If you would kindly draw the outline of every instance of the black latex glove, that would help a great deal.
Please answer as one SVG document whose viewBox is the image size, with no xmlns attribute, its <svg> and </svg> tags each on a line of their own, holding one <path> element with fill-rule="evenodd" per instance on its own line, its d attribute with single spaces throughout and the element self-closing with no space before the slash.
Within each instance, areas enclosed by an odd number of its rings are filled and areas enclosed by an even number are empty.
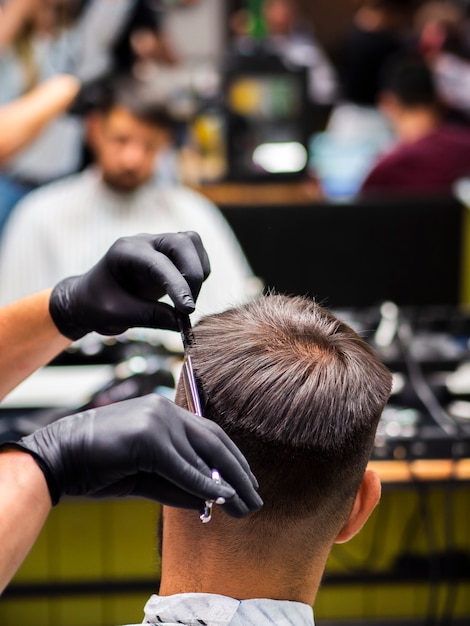
<svg viewBox="0 0 470 626">
<path fill-rule="evenodd" d="M 93 330 L 104 335 L 117 335 L 132 327 L 144 327 L 177 330 L 173 307 L 155 301 L 166 293 L 170 296 L 176 308 L 185 313 L 192 312 L 202 284 L 210 272 L 209 259 L 199 236 L 193 232 L 155 235 L 142 234 L 118 239 L 99 262 L 86 273 L 80 276 L 67 278 L 58 283 L 51 294 L 49 308 L 51 316 L 61 334 L 75 341 Z"/>
<path fill-rule="evenodd" d="M 82 83 L 79 92 L 68 108 L 67 112 L 72 115 L 85 116 L 91 112 L 99 110 L 106 105 L 110 97 L 110 86 L 109 88 L 110 79 L 109 75 L 104 75 L 90 81 Z"/>
<path fill-rule="evenodd" d="M 62 495 L 102 497 L 140 496 L 180 508 L 201 509 L 205 499 L 226 498 L 222 508 L 232 516 L 241 517 L 260 508 L 262 502 L 255 490 L 257 483 L 243 455 L 222 429 L 209 420 L 194 415 L 155 393 L 142 397 L 87 411 L 60 419 L 8 446 L 27 451 L 34 457 L 45 476 L 53 504 L 57 503 Z M 216 468 L 221 474 L 223 484 L 217 485 L 210 477 L 210 468 Z"/>
</svg>

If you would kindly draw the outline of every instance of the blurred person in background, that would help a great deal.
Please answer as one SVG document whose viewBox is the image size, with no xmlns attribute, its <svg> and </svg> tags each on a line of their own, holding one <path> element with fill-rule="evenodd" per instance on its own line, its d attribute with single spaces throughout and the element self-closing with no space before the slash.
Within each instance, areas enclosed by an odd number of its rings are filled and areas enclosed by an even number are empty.
<svg viewBox="0 0 470 626">
<path fill-rule="evenodd" d="M 424 61 L 418 57 L 405 56 L 396 58 L 385 67 L 379 102 L 379 106 L 392 125 L 397 138 L 397 144 L 379 159 L 362 184 L 361 191 L 363 195 L 390 193 L 401 194 L 451 194 L 453 182 L 470 173 L 470 130 L 464 126 L 449 123 L 445 119 L 445 109 L 440 100 L 431 71 Z"/>
<path fill-rule="evenodd" d="M 163 13 L 162 2 L 158 0 L 137 0 L 132 3 L 132 9 L 124 25 L 112 45 L 111 49 L 114 67 L 118 69 L 120 73 L 140 74 L 142 65 L 149 63 L 158 63 L 164 66 L 176 66 L 180 61 L 178 53 L 172 42 L 166 35 L 163 28 Z"/>
<path fill-rule="evenodd" d="M 250 22 L 253 17 L 246 11 L 238 12 L 231 17 L 230 23 L 235 36 L 234 51 L 240 54 L 247 55 L 268 54 L 278 56 L 287 66 L 306 67 L 308 74 L 308 93 L 312 102 L 320 104 L 330 104 L 334 102 L 338 94 L 338 87 L 336 73 L 333 65 L 317 40 L 313 31 L 307 23 L 296 0 L 264 0 L 262 7 L 262 22 L 264 26 L 264 34 L 259 38 L 254 38 L 250 30 Z"/>
<path fill-rule="evenodd" d="M 414 23 L 416 43 L 417 49 L 432 71 L 439 96 L 450 110 L 455 120 L 470 125 L 470 62 L 469 21 L 461 5 L 451 1 L 440 1 L 432 0 L 421 5 L 415 14 Z"/>
<path fill-rule="evenodd" d="M 4 0 L 0 25 L 0 105 L 6 105 L 28 94 L 51 79 L 60 76 L 63 90 L 69 89 L 73 77 L 83 90 L 68 115 L 67 111 L 74 98 L 56 107 L 53 115 L 13 151 L 0 153 L 0 232 L 12 209 L 20 198 L 31 189 L 76 171 L 82 166 L 83 150 L 83 128 L 79 103 L 86 100 L 84 94 L 88 86 L 122 64 L 121 72 L 130 71 L 139 55 L 158 55 L 162 49 L 150 44 L 152 37 L 158 38 L 158 16 L 156 11 L 152 14 L 149 0 L 89 0 L 85 2 L 70 0 Z M 32 108 L 31 119 L 36 114 Z"/>
<path fill-rule="evenodd" d="M 340 96 L 330 115 L 324 132 L 317 134 L 311 142 L 312 163 L 325 195 L 352 197 L 358 190 L 364 177 L 379 154 L 393 144 L 393 131 L 386 118 L 377 106 L 378 87 L 380 72 L 389 58 L 407 47 L 410 19 L 409 0 L 359 0 L 350 25 L 338 52 L 338 70 L 340 81 Z"/>
<path fill-rule="evenodd" d="M 377 100 L 379 89 L 381 71 L 388 59 L 408 47 L 408 37 L 410 30 L 410 0 L 359 0 L 352 22 L 340 48 L 338 65 L 341 87 L 341 97 L 343 101 L 365 107 L 375 107 Z"/>
<path fill-rule="evenodd" d="M 180 185 L 158 186 L 153 179 L 160 152 L 172 143 L 175 122 L 167 107 L 155 101 L 155 95 L 147 85 L 132 79 L 116 79 L 105 89 L 100 110 L 89 115 L 91 146 L 97 161 L 80 173 L 62 179 L 32 192 L 22 200 L 13 213 L 5 230 L 0 251 L 0 295 L 2 303 L 7 303 L 53 284 L 65 276 L 78 274 L 95 262 L 116 238 L 141 232 L 173 232 L 194 230 L 200 233 L 213 264 L 213 271 L 203 287 L 199 301 L 200 313 L 210 312 L 247 299 L 260 288 L 233 233 L 217 207 L 200 194 Z"/>
<path fill-rule="evenodd" d="M 15 21 L 15 27 L 8 30 L 10 15 L 15 3 L 11 0 L 3 7 L 2 25 L 0 29 L 0 104 L 6 105 L 31 92 L 34 88 L 55 76 L 72 73 L 73 63 L 72 59 L 76 52 L 72 43 L 70 23 L 64 2 L 51 0 L 21 1 L 24 10 L 20 18 Z M 2 226 L 14 205 L 26 193 L 38 185 L 78 169 L 80 163 L 81 125 L 78 119 L 67 115 L 56 115 L 32 141 L 10 157 L 6 156 L 2 159 L 0 179 L 0 221 Z"/>
</svg>

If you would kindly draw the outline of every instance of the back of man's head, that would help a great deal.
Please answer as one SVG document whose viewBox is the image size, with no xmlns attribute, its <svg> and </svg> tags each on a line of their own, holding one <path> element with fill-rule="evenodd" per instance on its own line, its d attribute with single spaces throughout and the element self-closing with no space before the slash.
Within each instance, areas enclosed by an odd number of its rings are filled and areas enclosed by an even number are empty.
<svg viewBox="0 0 470 626">
<path fill-rule="evenodd" d="M 387 94 L 392 94 L 404 108 L 409 109 L 425 107 L 435 108 L 438 104 L 438 97 L 432 74 L 426 63 L 418 57 L 412 56 L 404 56 L 400 55 L 391 59 L 389 63 L 384 67 L 381 83 L 381 92 Z"/>
<path fill-rule="evenodd" d="M 204 318 L 195 329 L 195 342 L 191 351 L 193 363 L 200 384 L 207 397 L 204 415 L 219 424 L 243 451 L 260 483 L 260 493 L 265 506 L 248 520 L 252 528 L 279 529 L 307 518 L 314 519 L 319 541 L 333 539 L 349 514 L 371 453 L 377 424 L 391 390 L 391 374 L 379 361 L 368 344 L 349 327 L 311 299 L 278 295 L 269 295 L 237 308 Z M 181 381 L 176 400 L 184 405 Z"/>
</svg>

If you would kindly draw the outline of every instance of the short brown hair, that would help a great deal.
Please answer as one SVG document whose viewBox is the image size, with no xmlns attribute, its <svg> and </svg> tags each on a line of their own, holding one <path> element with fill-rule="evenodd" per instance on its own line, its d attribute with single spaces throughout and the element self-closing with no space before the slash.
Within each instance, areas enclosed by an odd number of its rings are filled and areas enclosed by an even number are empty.
<svg viewBox="0 0 470 626">
<path fill-rule="evenodd" d="M 245 305 L 203 318 L 195 328 L 195 340 L 191 353 L 197 377 L 208 398 L 203 415 L 219 424 L 243 451 L 260 483 L 260 492 L 265 504 L 257 516 L 270 522 L 286 520 L 289 516 L 319 515 L 325 520 L 333 514 L 345 517 L 349 511 L 371 453 L 377 424 L 391 390 L 391 374 L 379 360 L 371 348 L 357 333 L 327 310 L 308 298 L 268 294 Z M 177 401 L 184 405 L 180 381 Z"/>
<path fill-rule="evenodd" d="M 108 115 L 115 107 L 123 107 L 137 119 L 152 126 L 164 129 L 172 133 L 176 131 L 179 122 L 168 106 L 149 84 L 132 77 L 119 75 L 110 77 L 97 87 L 96 99 L 94 109 Z"/>
</svg>

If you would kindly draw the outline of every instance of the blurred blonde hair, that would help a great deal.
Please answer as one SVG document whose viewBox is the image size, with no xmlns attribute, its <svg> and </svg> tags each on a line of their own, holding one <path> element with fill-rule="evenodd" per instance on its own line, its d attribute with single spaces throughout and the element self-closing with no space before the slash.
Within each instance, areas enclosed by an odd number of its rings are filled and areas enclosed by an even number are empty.
<svg viewBox="0 0 470 626">
<path fill-rule="evenodd" d="M 23 92 L 28 92 L 38 84 L 39 80 L 39 68 L 35 57 L 33 41 L 38 30 L 35 18 L 32 16 L 24 24 L 14 41 L 12 47 L 23 68 Z M 56 33 L 70 26 L 72 21 L 68 0 L 49 0 L 44 3 L 43 10 L 47 9 L 53 13 Z M 38 7 L 38 11 L 42 10 Z"/>
</svg>

